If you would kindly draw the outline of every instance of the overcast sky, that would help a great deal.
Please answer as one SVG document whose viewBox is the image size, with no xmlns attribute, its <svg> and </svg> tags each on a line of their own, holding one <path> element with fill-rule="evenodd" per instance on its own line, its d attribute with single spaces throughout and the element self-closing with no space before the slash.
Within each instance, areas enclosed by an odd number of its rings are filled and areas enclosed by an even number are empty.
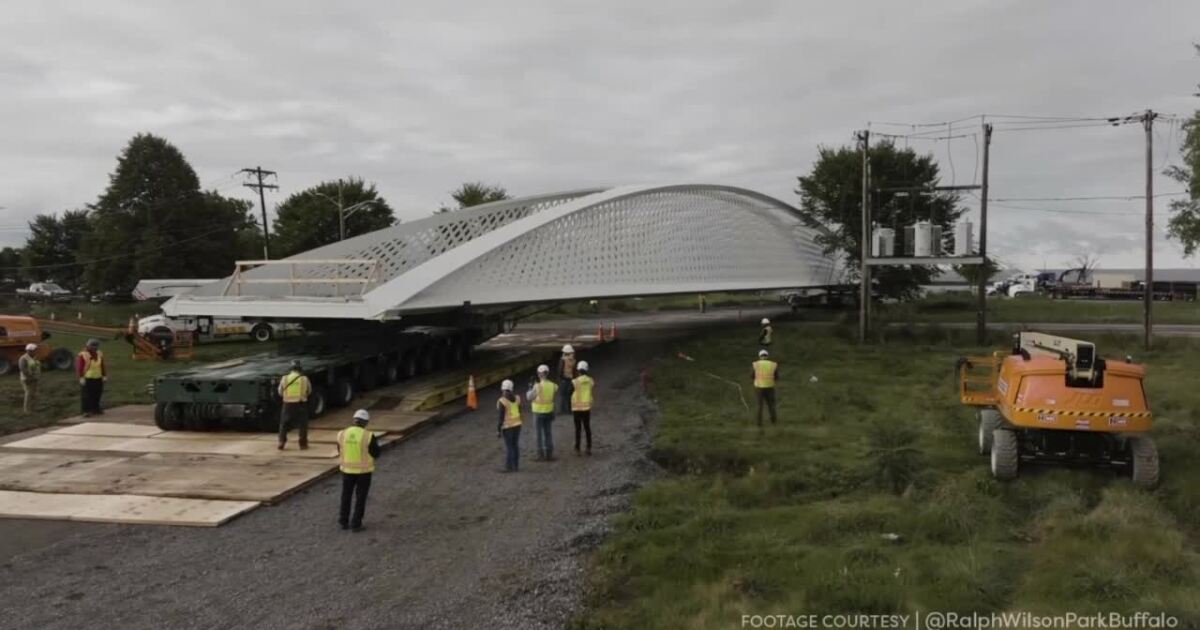
<svg viewBox="0 0 1200 630">
<path fill-rule="evenodd" d="M 500 183 L 516 196 L 596 185 L 668 182 L 724 183 L 753 188 L 795 205 L 795 177 L 811 168 L 818 146 L 850 143 L 855 129 L 900 133 L 912 130 L 880 122 L 939 122 L 986 114 L 1078 116 L 1123 115 L 1146 109 L 1186 115 L 1199 107 L 1200 62 L 1191 43 L 1200 41 L 1200 4 L 1197 0 L 941 2 L 666 1 L 346 2 L 69 2 L 0 0 L 0 245 L 20 245 L 30 216 L 84 206 L 101 194 L 120 148 L 138 131 L 163 135 L 183 151 L 207 187 L 251 199 L 235 170 L 258 165 L 278 171 L 280 191 L 268 196 L 268 206 L 321 180 L 354 174 L 375 183 L 404 220 L 428 216 L 465 179 Z M 992 155 L 992 198 L 1139 195 L 1144 190 L 1143 131 L 1133 126 L 995 133 Z M 1029 267 L 1059 266 L 1080 254 L 1096 254 L 1105 268 L 1143 264 L 1142 200 L 1101 202 L 1011 202 L 990 212 L 990 249 L 1007 262 Z M 970 183 L 978 177 L 976 138 L 911 144 L 936 153 L 948 183 Z M 1162 235 L 1168 201 L 1159 198 L 1158 266 L 1198 266 Z M 1166 121 L 1157 126 L 1155 170 L 1178 158 L 1179 133 Z M 1180 185 L 1158 176 L 1157 192 L 1179 191 Z M 956 124 L 953 134 L 977 131 L 978 119 Z"/>
</svg>

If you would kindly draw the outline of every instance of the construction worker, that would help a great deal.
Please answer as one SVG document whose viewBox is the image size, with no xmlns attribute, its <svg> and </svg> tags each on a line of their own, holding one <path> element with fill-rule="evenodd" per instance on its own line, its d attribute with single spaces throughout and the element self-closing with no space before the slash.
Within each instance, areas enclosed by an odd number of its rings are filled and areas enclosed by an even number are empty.
<svg viewBox="0 0 1200 630">
<path fill-rule="evenodd" d="M 592 449 L 592 436 L 590 424 L 590 418 L 593 401 L 594 382 L 589 373 L 589 366 L 587 361 L 580 361 L 578 365 L 579 376 L 574 379 L 571 403 L 574 420 L 575 434 L 574 449 L 577 455 L 580 453 L 581 431 L 586 433 L 586 455 L 590 456 Z"/>
<path fill-rule="evenodd" d="M 343 530 L 350 529 L 354 532 L 362 531 L 365 507 L 375 465 L 375 460 L 381 454 L 378 441 L 373 433 L 366 428 L 370 418 L 368 410 L 360 409 L 354 413 L 354 425 L 339 432 L 336 441 L 342 476 L 342 491 L 340 501 L 338 522 Z M 352 517 L 350 511 L 352 496 L 354 500 L 354 509 Z"/>
<path fill-rule="evenodd" d="M 706 313 L 707 306 L 707 302 L 704 294 L 699 294 L 698 299 L 699 308 L 699 312 L 702 314 Z"/>
<path fill-rule="evenodd" d="M 763 318 L 761 321 L 761 329 L 759 339 L 759 345 L 765 348 L 771 347 L 773 330 L 769 318 Z"/>
<path fill-rule="evenodd" d="M 19 375 L 24 395 L 23 413 L 27 415 L 32 413 L 36 400 L 42 366 L 35 356 L 38 345 L 31 343 L 26 345 L 25 352 L 18 360 Z"/>
<path fill-rule="evenodd" d="M 573 347 L 569 344 L 562 346 L 562 355 L 558 364 L 559 378 L 559 397 L 561 401 L 559 408 L 563 413 L 570 413 L 572 409 L 571 405 L 573 386 L 573 380 L 576 375 L 576 360 Z"/>
<path fill-rule="evenodd" d="M 778 364 L 768 358 L 769 353 L 765 349 L 758 352 L 759 359 L 752 364 L 753 370 L 753 384 L 758 402 L 757 422 L 760 428 L 762 427 L 763 408 L 765 403 L 769 411 L 771 424 L 776 424 L 777 418 L 775 388 L 779 374 L 778 369 Z"/>
<path fill-rule="evenodd" d="M 557 386 L 550 377 L 550 368 L 543 364 L 537 368 L 538 381 L 530 385 L 526 396 L 531 402 L 531 406 L 535 421 L 538 454 L 535 460 L 540 461 L 554 461 L 553 452 L 552 425 L 555 415 L 555 409 Z"/>
<path fill-rule="evenodd" d="M 299 360 L 292 360 L 289 373 L 282 377 L 278 386 L 278 392 L 283 402 L 280 414 L 278 438 L 278 450 L 284 450 L 287 440 L 287 435 L 292 428 L 297 428 L 299 435 L 299 448 L 305 451 L 308 447 L 308 399 L 312 391 L 311 382 L 302 372 Z"/>
<path fill-rule="evenodd" d="M 503 438 L 506 450 L 505 472 L 517 472 L 519 467 L 519 439 L 522 422 L 522 416 L 520 408 L 521 400 L 514 392 L 514 383 L 510 380 L 504 380 L 501 385 L 501 397 L 497 400 L 498 418 L 498 436 Z"/>
<path fill-rule="evenodd" d="M 100 341 L 96 339 L 90 339 L 83 350 L 77 355 L 76 370 L 81 388 L 81 413 L 86 417 L 102 414 L 101 401 L 104 384 L 107 380 L 107 368 L 103 353 L 99 350 Z"/>
</svg>

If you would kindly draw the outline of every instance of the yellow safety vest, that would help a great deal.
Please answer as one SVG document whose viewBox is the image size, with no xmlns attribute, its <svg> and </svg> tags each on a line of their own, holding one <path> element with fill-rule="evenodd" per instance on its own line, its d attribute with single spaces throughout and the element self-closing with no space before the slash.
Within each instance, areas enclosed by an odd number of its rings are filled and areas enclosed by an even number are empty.
<svg viewBox="0 0 1200 630">
<path fill-rule="evenodd" d="M 281 383 L 283 392 L 282 397 L 284 403 L 296 403 L 305 402 L 309 396 L 311 390 L 311 386 L 308 378 L 297 372 L 291 372 L 282 378 Z"/>
<path fill-rule="evenodd" d="M 88 379 L 99 379 L 103 377 L 103 354 L 98 349 L 94 358 L 85 350 L 78 355 L 84 360 L 84 369 L 83 378 Z"/>
<path fill-rule="evenodd" d="M 516 397 L 512 402 L 502 396 L 499 400 L 499 405 L 505 409 L 505 417 L 501 427 L 505 429 L 522 426 L 522 420 L 520 406 L 520 398 Z"/>
<path fill-rule="evenodd" d="M 593 398 L 593 390 L 594 380 L 589 376 L 583 375 L 573 380 L 574 390 L 571 397 L 571 406 L 573 411 L 590 411 L 592 406 Z"/>
<path fill-rule="evenodd" d="M 563 357 L 562 363 L 563 367 L 562 372 L 566 378 L 573 378 L 575 374 L 576 359 L 573 355 L 569 357 Z"/>
<path fill-rule="evenodd" d="M 557 385 L 548 379 L 540 382 L 535 386 L 537 392 L 532 404 L 532 411 L 535 413 L 553 413 L 555 397 L 557 390 Z"/>
<path fill-rule="evenodd" d="M 360 426 L 353 426 L 340 431 L 337 436 L 340 454 L 340 469 L 343 473 L 352 474 L 362 474 L 374 472 L 374 460 L 369 451 L 369 446 L 372 435 L 370 431 Z"/>
<path fill-rule="evenodd" d="M 754 375 L 754 388 L 775 388 L 775 374 L 778 363 L 766 359 L 762 359 L 753 363 Z"/>
</svg>

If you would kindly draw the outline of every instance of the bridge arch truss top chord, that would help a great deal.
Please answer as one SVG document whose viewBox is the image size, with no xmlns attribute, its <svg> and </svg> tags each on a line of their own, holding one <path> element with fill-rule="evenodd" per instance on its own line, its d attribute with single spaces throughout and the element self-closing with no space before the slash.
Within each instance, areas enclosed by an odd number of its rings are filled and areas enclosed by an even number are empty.
<svg viewBox="0 0 1200 630">
<path fill-rule="evenodd" d="M 455 309 L 468 302 L 477 307 L 596 298 L 714 291 L 826 286 L 840 281 L 835 264 L 816 241 L 817 231 L 805 225 L 790 205 L 746 189 L 712 185 L 668 185 L 591 189 L 496 202 L 405 223 L 305 252 L 288 260 L 373 260 L 371 283 L 360 295 L 348 296 L 337 282 L 321 283 L 320 279 L 354 275 L 353 265 L 311 264 L 261 266 L 241 274 L 252 282 L 232 291 L 229 279 L 163 305 L 168 314 L 199 314 L 305 318 L 390 319 L 413 313 Z M 303 278 L 301 285 L 260 280 Z"/>
</svg>

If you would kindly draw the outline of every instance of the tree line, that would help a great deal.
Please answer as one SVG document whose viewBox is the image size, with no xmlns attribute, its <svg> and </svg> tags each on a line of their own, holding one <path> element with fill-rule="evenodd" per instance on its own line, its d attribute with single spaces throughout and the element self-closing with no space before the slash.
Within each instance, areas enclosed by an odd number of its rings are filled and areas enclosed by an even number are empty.
<svg viewBox="0 0 1200 630">
<path fill-rule="evenodd" d="M 0 280 L 8 283 L 48 281 L 91 294 L 130 292 L 139 279 L 216 278 L 230 274 L 235 261 L 261 259 L 264 239 L 252 202 L 222 195 L 217 190 L 203 190 L 197 174 L 180 151 L 164 138 L 145 133 L 134 136 L 121 152 L 107 186 L 95 202 L 59 213 L 40 214 L 28 223 L 30 232 L 22 248 L 0 248 Z M 360 178 L 348 177 L 324 182 L 292 194 L 277 206 L 271 228 L 270 257 L 282 258 L 337 241 L 342 235 L 342 214 L 346 239 L 397 224 L 394 210 L 373 185 Z M 509 198 L 503 187 L 468 181 L 450 194 L 460 208 Z M 443 206 L 437 213 L 454 209 Z"/>
</svg>

